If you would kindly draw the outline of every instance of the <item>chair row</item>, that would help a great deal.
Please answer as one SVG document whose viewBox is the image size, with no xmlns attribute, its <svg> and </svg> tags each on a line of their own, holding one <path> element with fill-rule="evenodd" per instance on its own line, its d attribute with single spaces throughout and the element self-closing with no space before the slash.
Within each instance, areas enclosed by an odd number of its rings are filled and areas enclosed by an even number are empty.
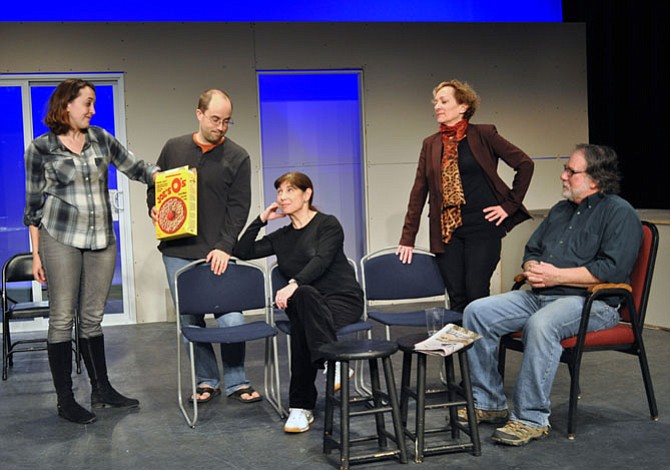
<svg viewBox="0 0 670 470">
<path fill-rule="evenodd" d="M 288 280 L 274 264 L 271 268 L 269 277 L 261 266 L 236 259 L 221 276 L 214 275 L 204 260 L 198 260 L 183 268 L 175 274 L 178 342 L 184 336 L 190 343 L 191 394 L 195 395 L 196 387 L 195 366 L 193 358 L 193 342 L 203 342 L 227 344 L 265 339 L 264 388 L 268 401 L 278 414 L 283 417 L 286 411 L 281 403 L 277 340 L 278 330 L 290 336 L 290 322 L 284 313 L 272 307 L 275 292 L 287 284 Z M 432 254 L 423 250 L 416 250 L 412 264 L 402 264 L 395 254 L 395 247 L 370 254 L 361 260 L 362 286 L 366 296 L 365 311 L 361 320 L 338 331 L 338 337 L 349 335 L 371 335 L 372 324 L 366 319 L 376 320 L 385 326 L 386 336 L 390 338 L 390 326 L 408 326 L 425 327 L 425 314 L 423 310 L 415 310 L 398 313 L 391 313 L 369 309 L 370 302 L 383 301 L 418 300 L 437 297 L 445 303 L 445 321 L 461 322 L 461 315 L 446 309 L 446 296 L 443 282 Z M 233 327 L 219 328 L 201 328 L 181 325 L 181 315 L 223 314 L 234 311 L 260 310 L 264 311 L 264 320 L 256 321 Z M 197 401 L 194 400 L 192 412 L 186 409 L 184 395 L 182 391 L 181 348 L 178 348 L 178 397 L 181 410 L 190 426 L 194 427 L 197 421 Z M 362 369 L 357 369 L 354 384 L 359 393 L 369 393 L 362 379 Z M 353 270 L 358 274 L 356 262 L 349 260 Z M 290 346 L 288 350 L 289 362 L 291 353 Z"/>
<path fill-rule="evenodd" d="M 654 267 L 658 249 L 658 231 L 652 223 L 643 222 L 644 240 L 632 273 L 630 285 L 600 285 L 590 290 L 584 306 L 583 317 L 577 336 L 562 341 L 563 353 L 561 360 L 568 365 L 571 378 L 568 424 L 568 437 L 574 439 L 581 359 L 584 353 L 592 351 L 618 351 L 638 356 L 652 421 L 659 418 L 642 336 Z M 205 278 L 180 289 L 180 296 L 185 295 L 196 298 L 196 313 L 222 312 L 264 307 L 266 316 L 263 325 L 266 341 L 266 392 L 270 402 L 280 415 L 285 415 L 281 403 L 276 338 L 278 329 L 290 335 L 290 321 L 272 308 L 272 294 L 288 282 L 275 265 L 271 267 L 271 276 L 265 276 L 264 270 L 256 265 L 238 261 L 235 266 L 229 268 L 223 276 L 214 276 L 202 262 L 197 262 L 185 271 L 199 266 Z M 362 320 L 338 332 L 339 337 L 347 333 L 366 334 L 369 339 L 372 326 L 368 319 L 384 324 L 386 338 L 390 340 L 390 327 L 395 326 L 426 327 L 424 310 L 389 313 L 373 308 L 375 302 L 410 300 L 417 302 L 427 298 L 445 298 L 444 285 L 433 255 L 423 250 L 415 250 L 411 264 L 402 264 L 396 255 L 394 246 L 363 257 L 360 264 L 360 282 L 365 295 L 365 310 Z M 600 297 L 615 294 L 621 296 L 621 323 L 612 328 L 596 332 L 588 332 L 587 327 L 591 304 Z M 506 349 L 523 351 L 522 331 L 503 337 L 499 351 L 499 372 L 504 375 Z M 242 270 L 257 270 L 258 299 L 252 308 L 244 303 L 251 298 L 237 272 Z M 447 309 L 445 300 L 445 314 L 448 322 L 459 323 L 462 315 Z M 357 374 L 359 393 L 368 391 L 363 384 L 362 377 Z M 178 313 L 192 313 L 179 306 Z M 195 379 L 192 371 L 192 388 L 195 393 Z M 517 279 L 516 289 L 524 283 Z M 200 333 L 213 335 L 206 339 L 211 340 L 216 333 Z M 355 271 L 357 265 L 350 260 Z"/>
</svg>

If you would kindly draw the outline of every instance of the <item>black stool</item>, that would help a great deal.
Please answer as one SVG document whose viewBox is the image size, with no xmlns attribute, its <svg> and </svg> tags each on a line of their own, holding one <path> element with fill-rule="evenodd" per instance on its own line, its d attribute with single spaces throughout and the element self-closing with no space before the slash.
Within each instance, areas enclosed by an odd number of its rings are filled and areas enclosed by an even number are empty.
<svg viewBox="0 0 670 470">
<path fill-rule="evenodd" d="M 390 356 L 398 351 L 398 344 L 389 341 L 365 339 L 367 340 L 350 340 L 331 343 L 323 346 L 320 350 L 328 363 L 326 385 L 326 401 L 323 446 L 324 453 L 330 454 L 333 448 L 340 449 L 340 469 L 349 469 L 350 464 L 370 462 L 397 457 L 401 463 L 407 463 L 407 455 L 402 426 L 400 410 Z M 350 385 L 348 375 L 349 361 L 367 360 L 369 364 L 372 396 L 349 398 Z M 350 417 L 374 414 L 376 422 L 376 435 L 350 439 Z M 350 457 L 350 445 L 376 440 L 380 448 L 388 448 L 387 439 L 394 441 L 397 449 L 382 451 Z M 334 408 L 339 405 L 340 409 L 340 442 L 333 437 L 333 422 Z M 339 399 L 334 391 L 335 373 L 335 362 L 340 362 L 342 372 L 340 394 Z M 377 359 L 381 359 L 388 392 L 386 393 L 381 389 Z M 391 412 L 394 430 L 393 435 L 385 429 L 384 413 Z M 350 411 L 350 405 L 364 405 L 367 407 L 360 411 Z"/>
<path fill-rule="evenodd" d="M 446 367 L 446 388 L 435 390 L 426 390 L 426 373 L 427 355 L 414 350 L 415 344 L 426 339 L 427 334 L 413 334 L 396 339 L 399 347 L 403 352 L 403 362 L 401 384 L 401 409 L 402 419 L 405 435 L 413 441 L 415 462 L 419 463 L 423 461 L 424 456 L 465 451 L 471 451 L 473 455 L 477 456 L 481 455 L 481 449 L 478 428 L 475 419 L 475 411 L 466 350 L 471 348 L 471 344 L 451 355 L 444 357 L 444 363 Z M 426 410 L 447 408 L 449 412 L 449 426 L 433 429 L 426 429 L 425 414 Z M 430 447 L 426 445 L 425 438 L 427 434 L 436 434 L 450 431 L 452 442 Z M 414 433 L 407 427 L 409 400 L 410 396 L 416 403 L 416 420 Z M 433 396 L 440 394 L 447 394 L 447 401 L 426 405 L 426 395 Z M 412 388 L 410 384 L 412 361 L 414 354 L 417 358 L 416 383 L 416 389 Z M 461 374 L 461 384 L 456 383 L 454 369 L 453 355 L 458 355 Z M 459 422 L 457 416 L 458 407 L 466 407 L 468 418 L 468 423 L 476 423 L 472 425 Z M 470 438 L 469 442 L 460 440 L 460 431 L 466 433 Z"/>
</svg>

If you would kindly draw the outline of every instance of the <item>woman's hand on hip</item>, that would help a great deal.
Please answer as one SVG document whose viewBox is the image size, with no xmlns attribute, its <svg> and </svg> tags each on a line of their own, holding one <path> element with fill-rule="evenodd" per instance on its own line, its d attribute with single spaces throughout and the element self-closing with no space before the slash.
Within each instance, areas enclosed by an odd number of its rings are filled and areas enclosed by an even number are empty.
<svg viewBox="0 0 670 470">
<path fill-rule="evenodd" d="M 483 211 L 485 215 L 485 219 L 489 222 L 495 222 L 496 226 L 499 226 L 508 216 L 507 212 L 499 205 L 495 206 L 492 206 L 484 208 Z"/>
</svg>

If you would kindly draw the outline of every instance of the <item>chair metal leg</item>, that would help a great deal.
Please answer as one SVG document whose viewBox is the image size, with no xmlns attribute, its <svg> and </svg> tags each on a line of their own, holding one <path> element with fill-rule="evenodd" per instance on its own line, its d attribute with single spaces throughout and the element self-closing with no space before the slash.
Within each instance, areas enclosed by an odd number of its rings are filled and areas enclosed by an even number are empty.
<svg viewBox="0 0 670 470">
<path fill-rule="evenodd" d="M 181 348 L 179 343 L 181 339 L 181 335 L 178 330 L 177 337 L 178 341 L 177 356 L 177 380 L 178 402 L 181 411 L 185 419 L 191 428 L 195 428 L 196 423 L 198 419 L 198 404 L 196 399 L 193 400 L 193 417 L 190 416 L 184 404 L 184 399 L 182 390 L 181 367 Z M 192 397 L 196 398 L 196 382 L 195 369 L 194 350 L 193 343 L 189 342 L 191 378 Z"/>
<path fill-rule="evenodd" d="M 649 408 L 650 416 L 653 421 L 659 421 L 659 415 L 653 387 L 646 354 L 643 343 L 640 337 L 639 344 L 639 348 L 638 357 L 639 361 Z"/>
<path fill-rule="evenodd" d="M 370 387 L 368 387 L 365 381 L 363 361 L 356 361 L 354 364 L 354 389 L 359 396 L 372 396 L 372 391 Z M 357 332 L 356 336 L 358 340 L 359 339 L 372 339 L 372 334 L 371 330 L 367 330 L 363 332 Z M 363 338 L 360 338 L 361 333 L 363 333 Z"/>
<path fill-rule="evenodd" d="M 281 393 L 279 367 L 278 354 L 277 338 L 275 336 L 266 338 L 265 343 L 264 374 L 264 389 L 267 401 L 275 410 L 281 418 L 287 417 L 287 412 L 284 408 L 281 402 Z"/>
</svg>

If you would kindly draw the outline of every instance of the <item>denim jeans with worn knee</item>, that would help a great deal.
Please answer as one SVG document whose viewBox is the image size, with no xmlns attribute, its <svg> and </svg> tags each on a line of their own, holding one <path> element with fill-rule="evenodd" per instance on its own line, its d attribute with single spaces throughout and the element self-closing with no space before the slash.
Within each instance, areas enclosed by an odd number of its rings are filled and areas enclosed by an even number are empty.
<svg viewBox="0 0 670 470">
<path fill-rule="evenodd" d="M 578 330 L 585 298 L 580 296 L 539 295 L 531 291 L 519 290 L 476 300 L 465 309 L 463 324 L 465 328 L 477 332 L 482 336 L 468 352 L 473 390 L 476 407 L 483 410 L 502 410 L 507 408 L 507 401 L 503 389 L 503 382 L 498 370 L 498 350 L 500 339 L 505 334 L 522 330 L 525 351 L 514 389 L 511 418 L 532 426 L 549 426 L 550 404 L 550 394 L 562 351 L 561 340 L 576 334 Z M 588 330 L 593 331 L 613 327 L 619 320 L 618 310 L 601 301 L 595 301 L 592 307 Z"/>
<path fill-rule="evenodd" d="M 240 388 L 247 387 L 250 383 L 246 378 L 244 366 L 246 344 L 242 343 L 225 345 L 221 343 L 221 354 L 223 366 L 223 376 L 226 395 L 230 395 Z M 208 343 L 194 343 L 194 357 L 197 385 L 209 385 L 214 388 L 219 388 L 221 384 L 218 366 L 212 345 Z M 163 255 L 163 260 L 173 301 L 175 297 L 174 287 L 174 276 L 177 271 L 194 260 L 180 258 Z M 244 324 L 244 319 L 241 312 L 231 312 L 215 318 L 219 327 L 226 327 Z M 184 325 L 192 325 L 205 327 L 204 316 L 183 315 L 181 320 Z M 184 339 L 184 343 L 188 352 L 188 341 Z"/>
</svg>

